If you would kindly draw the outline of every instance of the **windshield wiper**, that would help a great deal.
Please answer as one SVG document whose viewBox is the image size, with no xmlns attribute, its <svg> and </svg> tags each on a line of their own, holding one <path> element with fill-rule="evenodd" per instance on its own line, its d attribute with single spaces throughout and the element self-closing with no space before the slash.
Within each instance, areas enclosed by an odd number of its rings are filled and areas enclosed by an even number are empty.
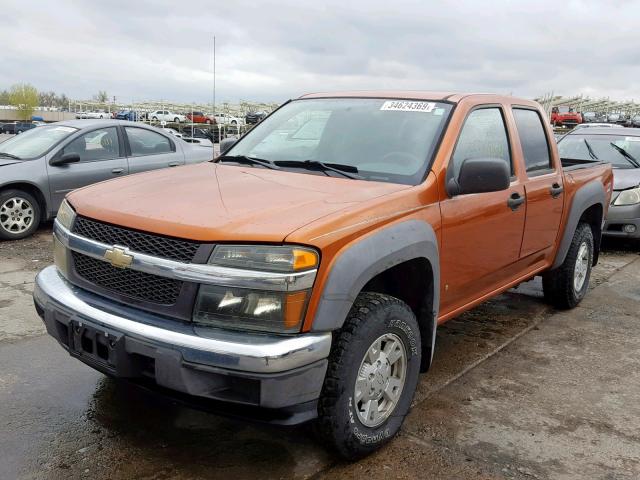
<svg viewBox="0 0 640 480">
<path fill-rule="evenodd" d="M 347 178 L 356 179 L 362 179 L 365 177 L 358 175 L 358 170 L 356 166 L 331 163 L 326 163 L 315 160 L 295 161 L 286 161 L 276 161 L 275 164 L 282 167 L 298 167 L 310 170 L 314 170 L 326 172 L 330 171 L 335 172 Z"/>
<path fill-rule="evenodd" d="M 591 158 L 595 160 L 599 160 L 597 156 L 595 154 L 591 146 L 587 140 L 586 138 L 583 140 L 587 148 L 589 154 Z"/>
<path fill-rule="evenodd" d="M 636 158 L 631 155 L 631 154 L 621 147 L 610 141 L 610 145 L 614 147 L 617 151 L 627 159 L 629 163 L 631 163 L 634 167 L 635 168 L 640 168 L 640 164 Z"/>
<path fill-rule="evenodd" d="M 11 158 L 11 159 L 22 160 L 22 158 L 18 156 L 9 153 L 1 152 L 0 153 L 0 157 Z"/>
<path fill-rule="evenodd" d="M 241 155 L 224 155 L 216 159 L 216 163 L 228 161 L 232 162 L 248 164 L 260 165 L 270 169 L 278 169 L 278 166 L 273 163 L 272 161 L 258 158 Z"/>
</svg>

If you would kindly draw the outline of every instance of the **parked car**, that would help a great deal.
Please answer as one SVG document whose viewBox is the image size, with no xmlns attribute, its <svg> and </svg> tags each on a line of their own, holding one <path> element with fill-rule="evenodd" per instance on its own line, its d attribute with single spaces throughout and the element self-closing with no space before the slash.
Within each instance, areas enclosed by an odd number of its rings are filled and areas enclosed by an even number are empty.
<svg viewBox="0 0 640 480">
<path fill-rule="evenodd" d="M 182 126 L 181 131 L 183 137 L 200 138 L 208 139 L 213 143 L 218 143 L 220 140 L 220 133 L 218 128 L 215 124 L 209 128 L 204 128 L 189 126 Z"/>
<path fill-rule="evenodd" d="M 216 400 L 218 408 L 279 423 L 296 424 L 315 419 L 323 442 L 347 458 L 358 458 L 379 448 L 397 434 L 410 407 L 421 371 L 427 371 L 432 361 L 438 325 L 536 275 L 541 275 L 545 298 L 560 308 L 576 307 L 588 292 L 591 269 L 598 261 L 602 220 L 611 200 L 612 166 L 596 161 L 561 164 L 544 110 L 534 101 L 495 95 L 471 95 L 392 91 L 375 94 L 319 94 L 292 101 L 236 142 L 216 161 L 181 168 L 170 174 L 154 172 L 100 184 L 68 194 L 54 225 L 56 264 L 37 274 L 34 292 L 35 305 L 50 334 L 77 359 L 104 373 L 179 394 Z M 310 128 L 289 128 L 289 120 L 322 118 Z"/>
<path fill-rule="evenodd" d="M 189 113 L 185 116 L 190 122 L 195 123 L 200 123 L 209 124 L 216 123 L 216 120 L 210 116 L 206 115 L 202 112 L 198 112 L 194 111 L 193 113 Z"/>
<path fill-rule="evenodd" d="M 32 122 L 17 122 L 13 124 L 14 131 L 13 133 L 17 134 L 22 133 L 37 127 L 38 125 Z"/>
<path fill-rule="evenodd" d="M 583 124 L 586 123 L 594 123 L 601 122 L 606 119 L 601 115 L 596 112 L 590 111 L 588 112 L 583 112 L 582 114 Z"/>
<path fill-rule="evenodd" d="M 15 134 L 15 126 L 17 122 L 6 122 L 8 123 L 4 123 L 0 124 L 0 133 L 11 134 Z"/>
<path fill-rule="evenodd" d="M 183 138 L 183 134 L 174 129 L 170 128 L 162 127 L 164 128 L 161 128 L 163 131 L 179 138 Z"/>
<path fill-rule="evenodd" d="M 637 115 L 630 116 L 627 120 L 625 124 L 625 126 L 633 128 L 637 128 L 640 127 L 640 115 L 636 114 Z"/>
<path fill-rule="evenodd" d="M 206 147 L 213 148 L 214 144 L 213 145 L 212 141 L 207 138 L 182 137 L 182 140 L 193 145 L 196 145 L 202 147 Z"/>
<path fill-rule="evenodd" d="M 617 112 L 613 113 L 611 113 L 607 115 L 607 121 L 608 123 L 617 124 L 624 124 L 625 120 L 625 116 L 621 113 Z"/>
<path fill-rule="evenodd" d="M 606 216 L 606 222 L 603 229 L 603 235 L 640 239 L 640 128 L 594 128 L 578 131 L 574 131 L 562 138 L 558 143 L 558 149 L 561 157 L 576 162 L 597 160 L 612 164 L 614 177 L 612 203 Z"/>
<path fill-rule="evenodd" d="M 211 160 L 212 154 L 205 149 L 189 145 L 153 127 L 140 124 L 107 119 L 109 120 L 78 120 L 59 122 L 36 128 L 0 143 L 0 239 L 18 239 L 31 235 L 42 221 L 53 217 L 65 195 L 72 190 L 89 184 L 138 172 Z"/>
<path fill-rule="evenodd" d="M 583 123 L 575 126 L 574 130 L 578 129 L 589 128 L 606 128 L 617 127 L 621 127 L 623 126 L 618 124 L 600 123 Z"/>
<path fill-rule="evenodd" d="M 81 118 L 94 119 L 107 119 L 111 118 L 111 114 L 103 110 L 97 110 L 99 111 L 86 112 L 86 115 Z"/>
<path fill-rule="evenodd" d="M 267 113 L 263 111 L 259 111 L 261 112 L 251 112 L 246 114 L 245 119 L 246 124 L 256 124 L 263 120 L 263 119 L 267 117 Z"/>
<path fill-rule="evenodd" d="M 237 126 L 241 125 L 241 120 L 237 117 L 231 115 L 227 113 L 216 113 L 215 118 L 216 122 L 220 125 L 233 126 Z"/>
<path fill-rule="evenodd" d="M 79 111 L 75 113 L 75 118 L 78 119 L 86 119 L 87 117 L 87 112 L 83 111 Z"/>
<path fill-rule="evenodd" d="M 583 120 L 581 114 L 574 111 L 573 107 L 561 106 L 557 106 L 552 108 L 551 119 L 551 125 L 558 127 L 565 127 L 572 128 L 579 124 L 581 124 Z"/>
<path fill-rule="evenodd" d="M 156 110 L 156 111 L 148 113 L 148 119 L 155 121 L 161 121 L 177 123 L 181 123 L 186 122 L 187 119 L 186 116 L 180 114 L 174 113 L 168 110 Z"/>
<path fill-rule="evenodd" d="M 119 110 L 115 115 L 115 119 L 121 120 L 125 120 L 134 122 L 138 120 L 138 113 L 132 110 Z"/>
</svg>

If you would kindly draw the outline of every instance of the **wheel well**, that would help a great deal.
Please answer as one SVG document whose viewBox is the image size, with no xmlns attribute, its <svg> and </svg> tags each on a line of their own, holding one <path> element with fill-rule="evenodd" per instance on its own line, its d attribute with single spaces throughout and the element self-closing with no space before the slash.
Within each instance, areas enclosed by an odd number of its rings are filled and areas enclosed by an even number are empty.
<svg viewBox="0 0 640 480">
<path fill-rule="evenodd" d="M 49 213 L 47 209 L 47 203 L 45 198 L 43 194 L 39 188 L 31 184 L 27 183 L 11 183 L 13 184 L 3 185 L 0 189 L 0 193 L 9 190 L 21 190 L 26 192 L 32 195 L 37 201 L 40 207 L 41 211 L 41 221 L 46 221 L 49 217 Z"/>
<path fill-rule="evenodd" d="M 382 293 L 395 297 L 405 302 L 412 310 L 416 316 L 420 329 L 422 345 L 422 358 L 421 371 L 426 371 L 429 367 L 432 355 L 431 348 L 433 341 L 434 324 L 435 320 L 433 304 L 434 293 L 433 270 L 429 261 L 425 258 L 416 258 L 396 265 L 380 273 L 367 282 L 362 291 Z"/>
<path fill-rule="evenodd" d="M 597 263 L 600 251 L 602 231 L 603 208 L 601 204 L 595 204 L 588 208 L 580 217 L 579 223 L 587 223 L 591 228 L 594 240 L 594 248 L 593 265 L 594 267 Z"/>
</svg>

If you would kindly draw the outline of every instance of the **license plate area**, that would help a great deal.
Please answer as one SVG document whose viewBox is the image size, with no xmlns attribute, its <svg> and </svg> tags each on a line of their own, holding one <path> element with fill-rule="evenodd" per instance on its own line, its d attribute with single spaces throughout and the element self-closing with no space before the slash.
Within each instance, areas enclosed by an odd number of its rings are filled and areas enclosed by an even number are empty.
<svg viewBox="0 0 640 480">
<path fill-rule="evenodd" d="M 117 352 L 122 347 L 124 340 L 123 334 L 102 327 L 98 328 L 85 324 L 79 321 L 72 320 L 69 324 L 69 352 L 74 356 L 112 371 L 115 371 L 116 367 Z"/>
</svg>

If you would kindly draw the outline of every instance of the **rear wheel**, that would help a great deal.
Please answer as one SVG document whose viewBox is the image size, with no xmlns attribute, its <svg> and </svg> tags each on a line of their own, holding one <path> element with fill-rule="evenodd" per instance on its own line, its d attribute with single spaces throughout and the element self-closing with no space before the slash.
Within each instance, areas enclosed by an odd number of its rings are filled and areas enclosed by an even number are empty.
<svg viewBox="0 0 640 480">
<path fill-rule="evenodd" d="M 12 189 L 0 193 L 0 239 L 13 240 L 24 238 L 34 233 L 40 222 L 41 214 L 41 210 L 37 201 L 33 196 L 26 192 Z"/>
<path fill-rule="evenodd" d="M 575 307 L 584 297 L 588 289 L 594 254 L 594 242 L 591 227 L 585 223 L 580 223 L 576 230 L 563 264 L 556 269 L 543 274 L 543 289 L 545 299 L 558 308 L 567 309 Z"/>
<path fill-rule="evenodd" d="M 317 429 L 323 441 L 330 443 L 344 458 L 355 459 L 375 451 L 391 439 L 398 432 L 409 409 L 418 380 L 421 356 L 419 328 L 414 314 L 405 303 L 391 296 L 374 293 L 363 293 L 358 296 L 343 327 L 334 339 L 327 372 L 319 403 Z"/>
<path fill-rule="evenodd" d="M 180 121 L 178 117 L 175 117 L 174 120 L 175 123 L 180 123 Z"/>
</svg>

